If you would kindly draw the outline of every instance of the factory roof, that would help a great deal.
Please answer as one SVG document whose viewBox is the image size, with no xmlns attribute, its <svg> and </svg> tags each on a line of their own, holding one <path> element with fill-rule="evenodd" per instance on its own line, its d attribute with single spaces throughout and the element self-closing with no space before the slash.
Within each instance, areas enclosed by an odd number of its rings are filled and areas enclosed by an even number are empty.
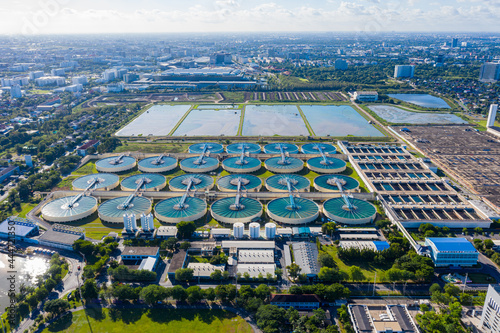
<svg viewBox="0 0 500 333">
<path fill-rule="evenodd" d="M 178 269 L 183 268 L 184 263 L 186 259 L 187 253 L 185 250 L 179 250 L 178 252 L 174 254 L 170 262 L 169 269 L 168 267 L 168 272 L 169 274 L 174 273 Z"/>
<path fill-rule="evenodd" d="M 291 303 L 317 303 L 321 302 L 321 300 L 317 295 L 313 294 L 272 294 L 270 298 L 271 303 L 275 302 L 284 303 L 282 302 Z"/>
<path fill-rule="evenodd" d="M 67 227 L 59 225 L 54 225 L 39 237 L 39 241 L 68 245 L 72 245 L 76 240 L 84 238 L 85 233 L 76 231 L 76 228 Z"/>
<path fill-rule="evenodd" d="M 160 226 L 157 231 L 157 236 L 170 236 L 174 237 L 177 233 L 177 227 L 173 226 Z"/>
<path fill-rule="evenodd" d="M 274 249 L 275 247 L 275 242 L 273 241 L 222 241 L 222 248 L 229 248 L 250 249 Z"/>
<path fill-rule="evenodd" d="M 258 277 L 261 273 L 265 278 L 267 274 L 275 275 L 276 265 L 274 264 L 238 264 L 237 267 L 237 273 L 239 273 L 243 276 L 246 272 L 247 273 L 252 277 Z"/>
<path fill-rule="evenodd" d="M 428 241 L 433 243 L 439 252 L 477 252 L 476 248 L 475 248 L 471 242 L 464 238 L 458 238 L 438 237 L 433 238 L 426 238 Z"/>
<path fill-rule="evenodd" d="M 221 271 L 222 273 L 225 269 L 225 264 L 215 265 L 208 263 L 189 263 L 187 267 L 188 268 L 193 270 L 193 276 L 196 277 L 210 277 L 211 274 L 217 270 Z"/>
<path fill-rule="evenodd" d="M 238 262 L 241 263 L 273 263 L 274 261 L 274 251 L 269 249 L 267 250 L 240 250 L 238 254 Z"/>
<path fill-rule="evenodd" d="M 146 256 L 155 256 L 157 255 L 159 251 L 159 247 L 133 247 L 125 246 L 124 250 L 122 252 L 122 256 L 125 255 Z"/>
<path fill-rule="evenodd" d="M 0 224 L 0 234 L 7 234 L 12 231 L 8 229 L 10 225 L 15 225 L 15 229 L 14 231 L 16 236 L 25 237 L 32 233 L 34 229 L 38 230 L 38 226 L 35 223 L 23 218 L 15 217 L 9 217 Z"/>
<path fill-rule="evenodd" d="M 297 265 L 301 267 L 301 273 L 308 275 L 317 275 L 320 269 L 318 261 L 318 251 L 317 247 L 315 243 L 303 242 L 299 242 L 297 243 L 292 243 L 292 247 L 295 261 Z"/>
<path fill-rule="evenodd" d="M 153 271 L 156 264 L 157 258 L 153 257 L 147 257 L 141 261 L 141 263 L 138 268 L 138 270 L 144 270 Z"/>
</svg>

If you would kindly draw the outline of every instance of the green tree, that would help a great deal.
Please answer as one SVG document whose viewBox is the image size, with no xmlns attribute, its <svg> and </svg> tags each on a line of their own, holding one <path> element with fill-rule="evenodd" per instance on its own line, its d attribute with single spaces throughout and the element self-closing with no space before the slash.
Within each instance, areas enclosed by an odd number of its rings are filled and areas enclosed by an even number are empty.
<svg viewBox="0 0 500 333">
<path fill-rule="evenodd" d="M 323 234 L 332 236 L 335 231 L 337 226 L 335 222 L 326 222 L 328 223 L 324 223 L 321 228 Z"/>
<path fill-rule="evenodd" d="M 186 241 L 182 243 L 179 248 L 183 250 L 187 250 L 191 247 L 191 243 L 187 241 Z"/>
<path fill-rule="evenodd" d="M 64 312 L 70 308 L 70 305 L 68 301 L 63 299 L 53 299 L 55 300 L 50 300 L 45 303 L 44 306 L 44 311 L 47 312 L 51 313 L 52 316 L 55 316 Z"/>
<path fill-rule="evenodd" d="M 173 251 L 175 248 L 178 241 L 178 239 L 173 237 L 172 238 L 168 238 L 166 241 L 162 242 L 162 246 L 163 246 L 167 249 L 171 251 Z"/>
<path fill-rule="evenodd" d="M 148 304 L 152 305 L 164 300 L 167 296 L 168 293 L 164 287 L 157 285 L 152 284 L 147 286 L 143 288 L 142 289 L 140 293 L 140 297 Z"/>
<path fill-rule="evenodd" d="M 216 270 L 210 274 L 210 278 L 213 280 L 220 281 L 222 278 L 222 272 L 220 270 Z"/>
<path fill-rule="evenodd" d="M 190 238 L 196 229 L 196 224 L 192 221 L 187 222 L 185 221 L 181 221 L 183 222 L 179 222 L 176 226 L 178 230 L 178 234 L 180 239 L 185 239 Z"/>
<path fill-rule="evenodd" d="M 81 291 L 83 298 L 88 299 L 95 299 L 98 297 L 99 289 L 94 279 L 87 279 L 81 288 Z"/>
<path fill-rule="evenodd" d="M 172 297 L 176 300 L 181 302 L 186 300 L 188 296 L 188 294 L 185 289 L 181 286 L 179 285 L 177 285 L 173 287 L 171 291 Z"/>
<path fill-rule="evenodd" d="M 187 294 L 187 298 L 188 302 L 192 304 L 201 301 L 203 298 L 203 293 L 200 287 L 198 286 L 191 286 L 186 289 Z"/>
<path fill-rule="evenodd" d="M 175 271 L 175 279 L 178 281 L 185 281 L 185 282 L 189 281 L 193 279 L 193 269 L 187 268 L 181 268 Z"/>
<path fill-rule="evenodd" d="M 287 270 L 290 277 L 293 279 L 297 278 L 297 277 L 301 270 L 300 266 L 294 263 L 286 267 Z"/>
<path fill-rule="evenodd" d="M 349 270 L 349 275 L 352 281 L 358 282 L 361 281 L 365 280 L 366 278 L 361 269 L 357 266 L 351 266 Z"/>
<path fill-rule="evenodd" d="M 331 268 L 336 267 L 336 264 L 334 258 L 329 254 L 325 252 L 321 252 L 318 257 L 318 261 L 321 267 L 327 267 Z"/>
<path fill-rule="evenodd" d="M 271 292 L 269 286 L 268 286 L 264 284 L 260 284 L 255 290 L 255 296 L 260 299 L 265 300 L 270 296 Z"/>
<path fill-rule="evenodd" d="M 258 308 L 256 315 L 257 325 L 266 333 L 276 333 L 281 332 L 286 322 L 286 313 L 285 309 L 278 307 L 274 305 L 265 305 Z"/>
</svg>

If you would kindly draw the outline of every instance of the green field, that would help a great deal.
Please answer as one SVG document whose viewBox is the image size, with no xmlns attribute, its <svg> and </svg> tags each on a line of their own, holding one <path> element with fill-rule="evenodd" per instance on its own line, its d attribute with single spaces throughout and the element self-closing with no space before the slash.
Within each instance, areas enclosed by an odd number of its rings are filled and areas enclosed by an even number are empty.
<svg viewBox="0 0 500 333">
<path fill-rule="evenodd" d="M 24 203 L 21 206 L 21 211 L 16 215 L 23 218 L 26 218 L 26 216 L 35 206 L 36 208 L 36 204 Z"/>
<path fill-rule="evenodd" d="M 42 332 L 66 332 L 70 333 L 105 332 L 149 333 L 158 332 L 193 333 L 249 333 L 253 331 L 250 325 L 242 318 L 230 312 L 222 310 L 209 310 L 143 309 L 88 309 L 74 312 L 53 323 Z"/>
<path fill-rule="evenodd" d="M 192 144 L 174 143 L 160 143 L 156 142 L 152 143 L 139 142 L 129 141 L 123 141 L 123 144 L 115 149 L 114 153 L 134 152 L 138 151 L 144 153 L 175 153 L 188 152 L 188 147 Z"/>
<path fill-rule="evenodd" d="M 322 246 L 323 251 L 331 255 L 334 259 L 338 269 L 347 273 L 348 273 L 351 266 L 358 266 L 362 271 L 365 277 L 365 281 L 373 282 L 376 272 L 377 276 L 377 283 L 385 282 L 384 274 L 385 270 L 391 268 L 391 263 L 388 263 L 387 267 L 379 268 L 381 267 L 374 267 L 373 263 L 363 262 L 365 261 L 345 263 L 338 257 L 337 250 L 337 246 Z"/>
</svg>

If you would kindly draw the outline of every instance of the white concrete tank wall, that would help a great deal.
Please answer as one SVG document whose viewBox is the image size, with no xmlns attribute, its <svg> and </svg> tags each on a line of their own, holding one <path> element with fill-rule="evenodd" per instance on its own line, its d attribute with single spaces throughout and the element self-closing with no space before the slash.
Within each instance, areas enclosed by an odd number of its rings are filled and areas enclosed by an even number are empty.
<svg viewBox="0 0 500 333">
<path fill-rule="evenodd" d="M 233 225 L 233 236 L 236 238 L 243 238 L 244 232 L 244 224 L 240 222 L 238 222 Z"/>
<path fill-rule="evenodd" d="M 274 223 L 266 223 L 265 226 L 265 234 L 267 239 L 274 239 L 276 234 L 276 224 Z"/>
<path fill-rule="evenodd" d="M 250 237 L 252 239 L 256 239 L 260 237 L 260 225 L 259 223 L 253 222 L 254 223 L 250 223 L 249 227 Z"/>
</svg>

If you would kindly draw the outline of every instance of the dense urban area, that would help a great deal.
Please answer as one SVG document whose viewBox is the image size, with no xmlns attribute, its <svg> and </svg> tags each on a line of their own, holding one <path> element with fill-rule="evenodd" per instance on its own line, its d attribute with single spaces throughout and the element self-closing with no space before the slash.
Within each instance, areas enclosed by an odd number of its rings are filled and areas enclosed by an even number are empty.
<svg viewBox="0 0 500 333">
<path fill-rule="evenodd" d="M 0 36 L 0 276 L 0 303 L 2 332 L 265 332 L 419 333 L 500 332 L 500 127 L 497 112 L 500 96 L 500 35 L 495 34 L 395 33 L 275 33 L 34 36 Z"/>
</svg>

